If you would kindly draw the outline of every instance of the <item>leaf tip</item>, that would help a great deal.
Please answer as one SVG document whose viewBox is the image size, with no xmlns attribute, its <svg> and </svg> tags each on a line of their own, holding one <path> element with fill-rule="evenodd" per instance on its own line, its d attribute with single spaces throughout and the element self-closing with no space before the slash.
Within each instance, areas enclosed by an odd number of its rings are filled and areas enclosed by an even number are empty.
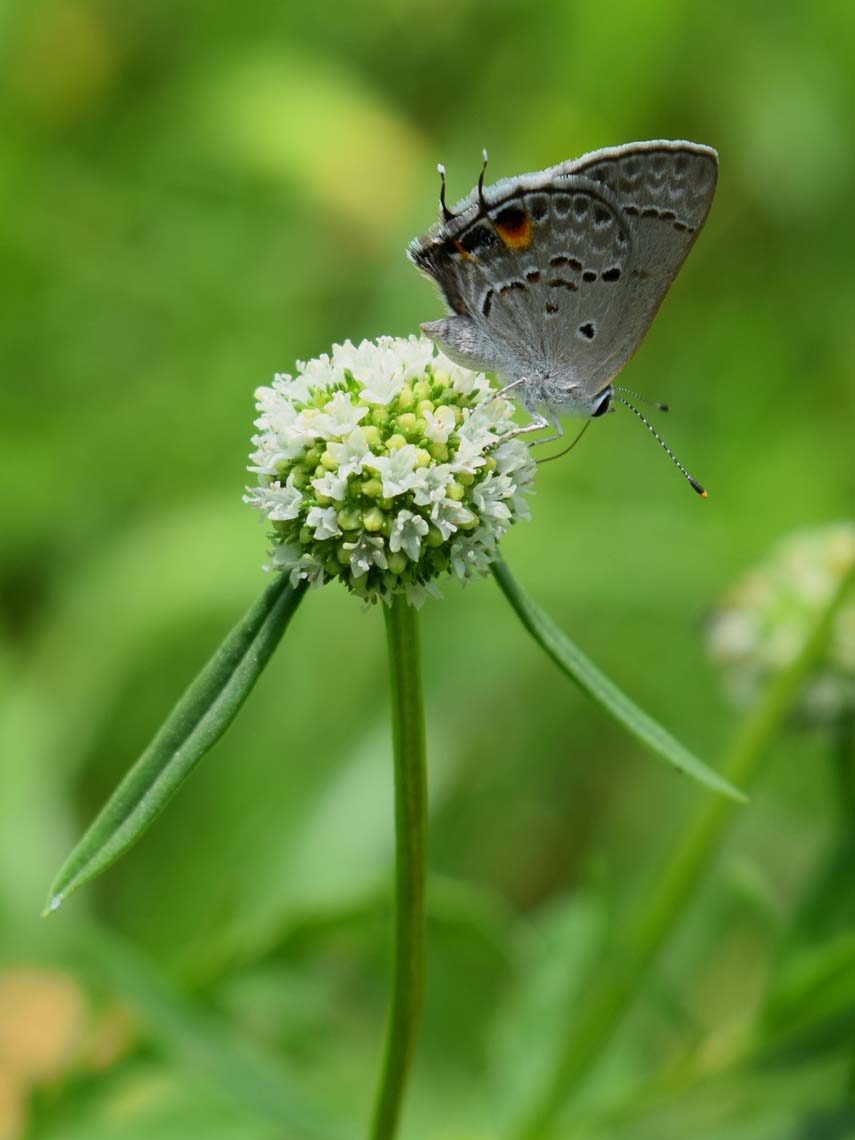
<svg viewBox="0 0 855 1140">
<path fill-rule="evenodd" d="M 64 900 L 64 893 L 59 893 L 50 897 L 48 904 L 42 912 L 41 917 L 45 919 L 58 910 Z"/>
<path fill-rule="evenodd" d="M 749 803 L 749 796 L 742 790 L 722 777 L 718 778 L 713 789 L 736 803 L 743 805 Z"/>
</svg>

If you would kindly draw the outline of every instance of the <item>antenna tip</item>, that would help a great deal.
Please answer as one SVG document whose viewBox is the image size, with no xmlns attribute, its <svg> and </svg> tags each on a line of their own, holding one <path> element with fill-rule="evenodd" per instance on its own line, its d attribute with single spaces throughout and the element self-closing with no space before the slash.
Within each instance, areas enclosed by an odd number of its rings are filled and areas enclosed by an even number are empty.
<svg viewBox="0 0 855 1140">
<path fill-rule="evenodd" d="M 689 480 L 690 484 L 699 495 L 701 497 L 705 499 L 709 497 L 708 493 L 704 487 L 690 476 Z"/>
<path fill-rule="evenodd" d="M 484 163 L 488 163 L 488 153 L 486 149 L 487 148 L 482 148 L 482 156 Z"/>
<path fill-rule="evenodd" d="M 446 171 L 445 165 L 442 163 L 437 163 L 437 168 L 436 166 L 437 172 L 441 175 L 445 175 Z"/>
</svg>

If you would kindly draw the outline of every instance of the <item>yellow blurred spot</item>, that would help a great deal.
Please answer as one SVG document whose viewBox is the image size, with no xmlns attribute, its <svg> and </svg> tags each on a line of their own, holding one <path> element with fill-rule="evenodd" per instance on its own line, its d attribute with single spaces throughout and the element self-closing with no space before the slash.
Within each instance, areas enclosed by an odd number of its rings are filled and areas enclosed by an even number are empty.
<svg viewBox="0 0 855 1140">
<path fill-rule="evenodd" d="M 82 1031 L 84 1008 L 82 995 L 73 981 L 61 973 L 28 969 L 11 969 L 0 973 L 0 1140 L 17 1140 L 24 1135 L 26 1123 L 26 1106 L 31 1086 L 56 1079 L 75 1051 Z"/>
<path fill-rule="evenodd" d="M 19 1140 L 24 1134 L 25 1122 L 26 1090 L 14 1076 L 0 1067 L 0 1140 Z"/>
<path fill-rule="evenodd" d="M 6 970 L 0 976 L 0 1067 L 26 1079 L 37 1081 L 48 1079 L 59 1072 L 79 1039 L 83 1016 L 83 999 L 77 986 L 70 978 L 59 973 L 30 969 Z"/>
<path fill-rule="evenodd" d="M 340 215 L 357 238 L 381 238 L 398 224 L 409 202 L 416 177 L 422 178 L 430 165 L 420 137 L 379 90 L 372 90 L 358 74 L 302 51 L 300 55 L 256 54 L 209 75 L 200 95 L 199 115 L 217 160 L 250 174 L 261 174 L 284 184 L 296 184 L 324 209 Z M 323 226 L 323 213 L 318 214 L 318 225 Z"/>
</svg>

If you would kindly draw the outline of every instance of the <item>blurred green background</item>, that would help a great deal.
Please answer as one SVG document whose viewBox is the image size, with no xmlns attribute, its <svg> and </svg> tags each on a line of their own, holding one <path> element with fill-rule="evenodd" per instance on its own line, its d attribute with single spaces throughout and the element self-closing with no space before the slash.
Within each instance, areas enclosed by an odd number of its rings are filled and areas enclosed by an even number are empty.
<svg viewBox="0 0 855 1140">
<path fill-rule="evenodd" d="M 18 0 L 0 11 L 0 315 L 3 542 L 0 563 L 0 1138 L 275 1140 L 304 1134 L 287 1122 L 318 1104 L 338 1137 L 362 1135 L 379 1062 L 388 982 L 392 823 L 384 638 L 381 620 L 334 587 L 310 594 L 240 718 L 140 844 L 47 923 L 37 917 L 56 866 L 211 650 L 263 586 L 264 533 L 241 500 L 256 386 L 343 339 L 408 334 L 442 308 L 402 251 L 436 217 L 437 160 L 446 162 L 452 199 L 469 192 L 487 146 L 493 179 L 636 138 L 684 137 L 718 147 L 722 174 L 709 222 L 623 382 L 673 406 L 666 439 L 711 493 L 699 502 L 630 415 L 599 420 L 570 458 L 541 468 L 532 522 L 513 529 L 503 551 L 519 580 L 618 683 L 700 755 L 715 763 L 738 723 L 704 654 L 704 618 L 738 575 L 788 531 L 852 514 L 852 89 L 855 23 L 849 3 L 525 3 L 419 0 L 351 5 L 119 0 Z M 432 795 L 429 975 L 425 1018 L 403 1140 L 485 1140 L 499 1136 L 573 1010 L 572 987 L 632 902 L 645 894 L 700 791 L 651 758 L 563 679 L 525 634 L 491 580 L 427 605 L 423 619 Z M 564 1136 L 641 1140 L 835 1140 L 855 1136 L 849 1094 L 855 1028 L 852 826 L 837 802 L 828 732 L 803 728 L 781 735 L 712 875 L 565 1124 Z M 745 1062 L 770 1006 L 798 994 L 794 1014 L 817 1022 L 810 1040 L 762 1067 Z"/>
</svg>

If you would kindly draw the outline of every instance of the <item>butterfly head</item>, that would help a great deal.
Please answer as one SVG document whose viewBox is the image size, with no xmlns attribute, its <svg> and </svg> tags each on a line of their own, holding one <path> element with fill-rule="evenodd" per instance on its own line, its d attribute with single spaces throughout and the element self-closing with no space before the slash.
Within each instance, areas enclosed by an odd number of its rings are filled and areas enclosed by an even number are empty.
<svg viewBox="0 0 855 1140">
<path fill-rule="evenodd" d="M 613 386 L 609 384 L 597 393 L 590 394 L 574 375 L 572 382 L 563 377 L 549 377 L 538 381 L 533 381 L 523 395 L 523 402 L 530 400 L 538 406 L 547 408 L 556 415 L 588 419 L 600 417 L 610 411 L 614 394 Z"/>
</svg>

